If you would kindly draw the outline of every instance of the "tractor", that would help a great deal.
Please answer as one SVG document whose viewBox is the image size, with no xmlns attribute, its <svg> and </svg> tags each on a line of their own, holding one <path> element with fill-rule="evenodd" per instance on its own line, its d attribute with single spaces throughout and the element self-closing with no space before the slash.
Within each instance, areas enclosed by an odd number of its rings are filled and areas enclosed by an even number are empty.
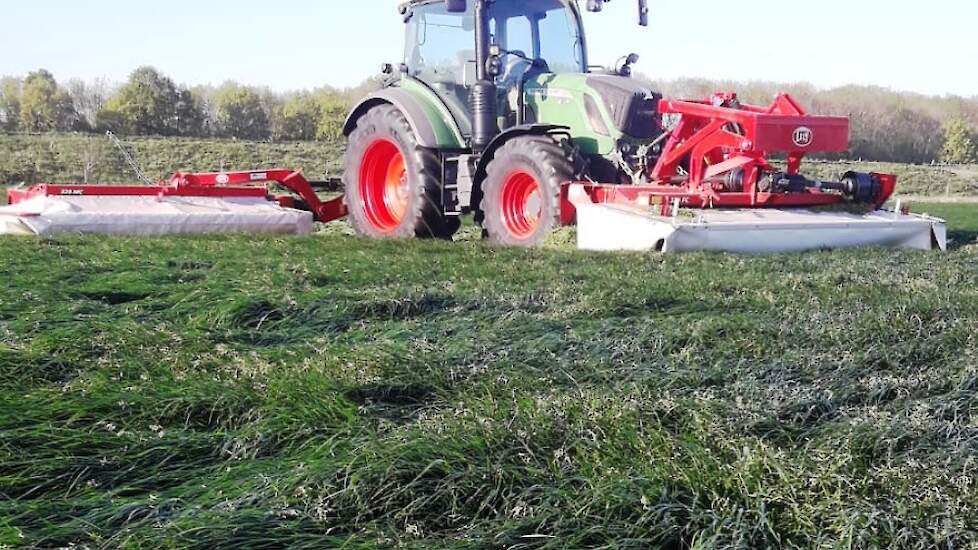
<svg viewBox="0 0 978 550">
<path fill-rule="evenodd" d="M 350 222 L 359 234 L 375 238 L 449 238 L 460 228 L 462 215 L 473 213 L 488 240 L 499 245 L 530 246 L 540 243 L 561 221 L 561 186 L 574 179 L 626 183 L 656 161 L 663 132 L 658 104 L 662 96 L 630 76 L 637 55 L 626 55 L 613 70 L 590 66 L 581 10 L 575 0 L 412 0 L 398 8 L 407 28 L 404 62 L 383 66 L 383 88 L 362 100 L 351 112 L 343 128 L 348 141 L 343 182 Z M 639 1 L 639 23 L 647 26 L 647 5 Z M 600 12 L 606 0 L 588 0 L 589 11 Z"/>
</svg>

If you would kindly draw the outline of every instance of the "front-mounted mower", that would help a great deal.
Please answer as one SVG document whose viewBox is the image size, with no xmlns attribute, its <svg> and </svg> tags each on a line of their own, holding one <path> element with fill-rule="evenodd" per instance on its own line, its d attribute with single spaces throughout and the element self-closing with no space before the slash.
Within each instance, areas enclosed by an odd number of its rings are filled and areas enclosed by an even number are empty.
<svg viewBox="0 0 978 550">
<path fill-rule="evenodd" d="M 747 105 L 731 92 L 693 101 L 669 100 L 630 76 L 638 56 L 625 55 L 613 69 L 591 66 L 578 0 L 412 0 L 399 7 L 407 29 L 404 62 L 385 66 L 383 86 L 354 107 L 343 128 L 348 140 L 342 202 L 322 203 L 310 187 L 292 178 L 287 186 L 303 200 L 278 199 L 279 205 L 308 207 L 322 223 L 346 214 L 358 234 L 374 238 L 451 238 L 460 228 L 462 215 L 471 214 L 493 244 L 516 246 L 536 246 L 557 226 L 577 223 L 579 246 L 588 249 L 775 251 L 866 245 L 924 248 L 946 247 L 943 221 L 882 208 L 895 192 L 894 175 L 847 172 L 834 181 L 813 180 L 801 174 L 802 158 L 811 153 L 839 153 L 848 150 L 849 119 L 808 115 L 789 95 L 780 95 L 768 106 Z M 229 175 L 210 174 L 201 181 L 234 194 Z M 648 25 L 647 2 L 638 0 L 639 24 Z M 586 9 L 599 13 L 607 0 L 587 0 Z M 98 195 L 98 189 L 70 190 L 77 194 Z M 185 184 L 172 193 L 197 193 Z M 227 215 L 222 230 L 235 229 Z M 256 182 L 264 173 L 243 173 Z"/>
</svg>

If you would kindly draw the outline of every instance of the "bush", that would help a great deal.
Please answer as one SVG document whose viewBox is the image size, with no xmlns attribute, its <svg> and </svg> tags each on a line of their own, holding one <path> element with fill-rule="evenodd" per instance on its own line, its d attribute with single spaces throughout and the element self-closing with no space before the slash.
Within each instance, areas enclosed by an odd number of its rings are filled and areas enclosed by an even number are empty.
<svg viewBox="0 0 978 550">
<path fill-rule="evenodd" d="M 956 118 L 952 120 L 945 126 L 944 143 L 942 154 L 942 161 L 949 164 L 964 164 L 978 162 L 978 146 L 972 130 L 964 120 Z"/>
</svg>

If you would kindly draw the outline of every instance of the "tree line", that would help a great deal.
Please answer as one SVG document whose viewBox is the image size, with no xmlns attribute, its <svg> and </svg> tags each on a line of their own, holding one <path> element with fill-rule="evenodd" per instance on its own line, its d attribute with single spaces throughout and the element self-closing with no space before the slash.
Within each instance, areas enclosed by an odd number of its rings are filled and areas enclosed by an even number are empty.
<svg viewBox="0 0 978 550">
<path fill-rule="evenodd" d="M 0 78 L 0 130 L 7 132 L 44 133 L 49 132 L 113 132 L 129 136 L 214 137 L 256 141 L 334 141 L 342 139 L 342 125 L 355 100 L 367 92 L 369 82 L 358 88 L 341 90 L 326 87 L 314 91 L 277 94 L 266 88 L 246 86 L 230 82 L 218 87 L 202 86 L 191 88 L 179 86 L 171 79 L 152 67 L 143 67 L 134 71 L 122 86 L 114 86 L 103 80 L 88 82 L 73 80 L 61 85 L 50 72 L 41 69 L 22 78 L 8 77 Z"/>
<path fill-rule="evenodd" d="M 275 93 L 268 89 L 228 83 L 218 87 L 183 87 L 152 67 L 136 69 L 120 87 L 101 80 L 90 82 L 73 80 L 61 85 L 50 72 L 41 69 L 22 78 L 8 77 L 0 78 L 0 130 L 11 132 L 103 132 L 108 130 L 131 136 L 217 137 L 255 141 L 342 141 L 342 124 L 353 103 L 378 85 L 371 79 L 358 87 L 342 90 L 326 87 L 310 92 Z M 849 115 L 852 119 L 851 149 L 845 157 L 857 160 L 883 161 L 921 164 L 941 162 L 957 164 L 978 162 L 978 99 L 953 96 L 934 97 L 867 86 L 846 86 L 823 91 L 809 84 L 786 85 L 768 82 L 721 82 L 702 79 L 684 79 L 650 83 L 669 97 L 701 98 L 717 90 L 737 90 L 745 101 L 767 104 L 777 92 L 789 91 L 815 114 Z"/>
</svg>

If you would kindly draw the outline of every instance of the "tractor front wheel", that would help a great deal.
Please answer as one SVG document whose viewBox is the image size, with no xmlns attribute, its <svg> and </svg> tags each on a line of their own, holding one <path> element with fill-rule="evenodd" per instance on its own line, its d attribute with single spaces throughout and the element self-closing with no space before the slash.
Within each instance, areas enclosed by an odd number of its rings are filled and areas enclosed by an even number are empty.
<svg viewBox="0 0 978 550">
<path fill-rule="evenodd" d="M 441 171 L 440 161 L 434 152 L 420 146 L 405 116 L 393 106 L 383 105 L 372 109 L 359 119 L 356 129 L 351 133 L 346 156 L 344 177 L 345 197 L 351 224 L 358 234 L 373 238 L 451 238 L 461 224 L 458 218 L 443 216 L 440 203 L 441 189 L 440 181 Z"/>
<path fill-rule="evenodd" d="M 487 169 L 487 176 L 483 184 L 483 197 L 481 206 L 484 216 L 483 227 L 491 243 L 498 245 L 530 247 L 540 245 L 554 229 L 559 226 L 561 185 L 573 178 L 573 166 L 565 151 L 550 136 L 529 136 L 515 138 L 503 145 L 494 155 Z"/>
</svg>

